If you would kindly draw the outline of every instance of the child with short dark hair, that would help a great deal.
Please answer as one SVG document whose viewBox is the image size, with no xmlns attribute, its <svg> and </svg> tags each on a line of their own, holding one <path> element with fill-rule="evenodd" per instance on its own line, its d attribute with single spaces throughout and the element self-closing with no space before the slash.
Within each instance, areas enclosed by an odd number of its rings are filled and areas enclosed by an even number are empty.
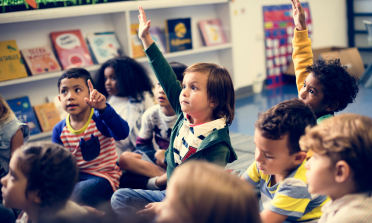
<svg viewBox="0 0 372 223">
<path fill-rule="evenodd" d="M 9 173 L 1 179 L 5 207 L 19 209 L 23 211 L 18 218 L 17 222 L 21 223 L 34 222 L 50 222 L 55 218 L 65 214 L 67 218 L 70 215 L 78 216 L 88 213 L 85 209 L 68 200 L 71 194 L 78 177 L 78 170 L 75 158 L 71 153 L 61 146 L 50 143 L 29 143 L 14 152 L 9 165 Z"/>
<path fill-rule="evenodd" d="M 128 124 L 120 117 L 110 105 L 106 103 L 106 97 L 93 88 L 89 72 L 81 68 L 73 68 L 64 72 L 59 79 L 58 84 L 60 94 L 58 97 L 64 109 L 69 115 L 54 127 L 52 135 L 52 141 L 69 149 L 76 158 L 79 169 L 79 181 L 76 185 L 71 198 L 78 203 L 96 207 L 99 203 L 108 201 L 113 193 L 119 186 L 119 179 L 122 173 L 120 169 L 116 164 L 118 156 L 115 147 L 115 140 L 120 140 L 124 139 L 128 136 L 129 130 Z"/>
<path fill-rule="evenodd" d="M 354 114 L 342 114 L 326 120 L 314 127 L 306 129 L 306 134 L 301 137 L 300 144 L 301 148 L 305 151 L 312 150 L 314 155 L 307 161 L 305 167 L 307 171 L 306 175 L 308 183 L 308 189 L 310 193 L 326 195 L 332 199 L 332 202 L 327 203 L 322 209 L 323 214 L 318 223 L 349 223 L 354 222 L 363 223 L 372 222 L 372 199 L 371 195 L 372 191 L 372 118 Z"/>
<path fill-rule="evenodd" d="M 318 196 L 310 194 L 307 190 L 307 185 L 305 173 L 306 153 L 300 150 L 299 139 L 304 134 L 306 126 L 312 126 L 316 125 L 316 118 L 312 110 L 299 99 L 292 99 L 280 103 L 261 114 L 255 124 L 255 130 L 254 141 L 256 146 L 255 157 L 255 161 L 250 166 L 241 178 L 254 186 L 260 185 L 261 195 L 261 199 L 263 207 L 261 214 L 262 221 L 271 223 L 280 222 L 316 222 L 322 214 L 320 208 L 328 201 L 326 196 Z"/>
<path fill-rule="evenodd" d="M 97 91 L 101 92 L 107 99 L 107 101 L 112 107 L 122 118 L 128 122 L 129 128 L 129 135 L 126 139 L 115 142 L 117 152 L 119 157 L 123 152 L 127 151 L 132 152 L 136 147 L 136 139 L 139 133 L 141 126 L 141 117 L 146 110 L 153 105 L 154 105 L 151 79 L 149 78 L 145 69 L 142 65 L 132 58 L 125 56 L 124 56 L 111 59 L 105 62 L 100 68 L 97 73 L 95 81 Z"/>
</svg>

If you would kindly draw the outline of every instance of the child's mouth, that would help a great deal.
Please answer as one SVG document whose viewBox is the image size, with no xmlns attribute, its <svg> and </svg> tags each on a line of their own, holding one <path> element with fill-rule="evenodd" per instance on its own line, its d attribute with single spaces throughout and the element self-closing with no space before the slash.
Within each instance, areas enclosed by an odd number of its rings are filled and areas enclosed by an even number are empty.
<svg viewBox="0 0 372 223">
<path fill-rule="evenodd" d="M 159 97 L 158 100 L 161 101 L 165 101 L 165 98 L 161 97 Z"/>
<path fill-rule="evenodd" d="M 69 104 L 68 106 L 67 104 L 67 108 L 73 109 L 77 107 L 79 105 L 73 104 Z"/>
</svg>

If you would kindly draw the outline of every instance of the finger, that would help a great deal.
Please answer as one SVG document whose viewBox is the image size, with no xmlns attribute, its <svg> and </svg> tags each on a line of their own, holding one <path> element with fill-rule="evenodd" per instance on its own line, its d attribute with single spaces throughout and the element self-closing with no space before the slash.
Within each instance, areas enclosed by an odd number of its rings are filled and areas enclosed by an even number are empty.
<svg viewBox="0 0 372 223">
<path fill-rule="evenodd" d="M 146 28 L 148 31 L 151 26 L 151 20 L 149 20 L 148 22 L 147 20 Z"/>
<path fill-rule="evenodd" d="M 97 95 L 96 101 L 98 102 L 102 102 L 104 100 L 104 96 L 102 94 L 98 94 L 100 95 Z"/>
<path fill-rule="evenodd" d="M 295 9 L 295 5 L 294 0 L 291 0 L 292 7 L 293 11 Z"/>
<path fill-rule="evenodd" d="M 84 98 L 84 101 L 91 107 L 92 107 L 92 103 L 88 98 Z"/>
<path fill-rule="evenodd" d="M 144 22 L 146 23 L 147 21 L 146 15 L 144 11 L 142 6 L 140 6 L 140 15 L 141 15 Z"/>
<path fill-rule="evenodd" d="M 97 90 L 94 89 L 91 94 L 90 99 L 91 101 L 95 102 L 96 94 L 97 96 Z"/>
<path fill-rule="evenodd" d="M 87 82 L 88 82 L 89 91 L 91 92 L 95 89 L 94 88 L 89 78 Z"/>
</svg>

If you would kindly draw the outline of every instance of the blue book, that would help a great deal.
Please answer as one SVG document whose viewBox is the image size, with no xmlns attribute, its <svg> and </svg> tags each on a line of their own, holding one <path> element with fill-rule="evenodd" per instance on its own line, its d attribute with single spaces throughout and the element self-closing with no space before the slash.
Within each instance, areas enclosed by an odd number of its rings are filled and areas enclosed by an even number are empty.
<svg viewBox="0 0 372 223">
<path fill-rule="evenodd" d="M 167 20 L 166 23 L 167 42 L 167 46 L 168 52 L 175 52 L 185 50 L 192 49 L 192 43 L 191 22 L 191 18 L 182 18 L 180 19 L 175 19 Z"/>
<path fill-rule="evenodd" d="M 41 132 L 35 115 L 30 103 L 29 99 L 26 95 L 25 97 L 18 98 L 9 100 L 7 100 L 7 102 L 17 118 L 22 122 L 27 124 L 29 127 L 30 131 L 30 135 L 32 135 L 37 134 Z"/>
</svg>

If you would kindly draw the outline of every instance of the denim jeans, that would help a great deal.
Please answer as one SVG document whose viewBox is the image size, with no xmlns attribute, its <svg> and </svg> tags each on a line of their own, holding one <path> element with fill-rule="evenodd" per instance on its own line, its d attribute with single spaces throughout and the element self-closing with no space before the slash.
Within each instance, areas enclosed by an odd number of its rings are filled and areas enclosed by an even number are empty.
<svg viewBox="0 0 372 223">
<path fill-rule="evenodd" d="M 79 175 L 79 182 L 75 186 L 71 198 L 71 200 L 81 205 L 86 205 L 96 207 L 100 204 L 104 202 L 109 202 L 110 199 L 113 193 L 112 187 L 110 183 L 107 179 L 86 173 L 80 172 Z"/>
</svg>

